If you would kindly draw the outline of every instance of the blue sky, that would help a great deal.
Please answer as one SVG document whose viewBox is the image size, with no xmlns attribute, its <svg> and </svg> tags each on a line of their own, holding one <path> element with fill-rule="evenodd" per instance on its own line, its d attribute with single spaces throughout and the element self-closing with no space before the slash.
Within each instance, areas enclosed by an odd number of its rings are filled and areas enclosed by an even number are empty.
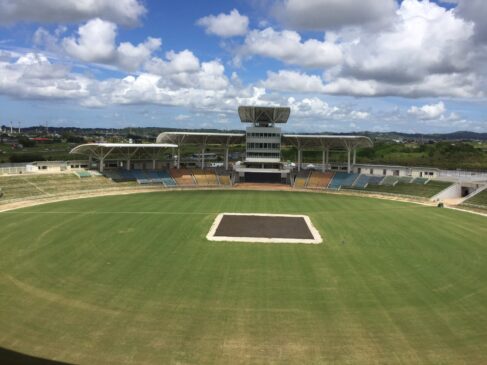
<svg viewBox="0 0 487 365">
<path fill-rule="evenodd" d="M 364 131 L 445 132 L 460 130 L 487 131 L 486 77 L 487 35 L 487 2 L 479 0 L 420 1 L 416 0 L 265 0 L 204 1 L 75 0 L 6 0 L 0 3 L 0 124 L 31 125 L 47 122 L 59 126 L 116 127 L 139 126 L 234 129 L 241 128 L 236 112 L 237 105 L 290 105 L 292 116 L 286 128 L 291 131 L 322 132 Z"/>
</svg>

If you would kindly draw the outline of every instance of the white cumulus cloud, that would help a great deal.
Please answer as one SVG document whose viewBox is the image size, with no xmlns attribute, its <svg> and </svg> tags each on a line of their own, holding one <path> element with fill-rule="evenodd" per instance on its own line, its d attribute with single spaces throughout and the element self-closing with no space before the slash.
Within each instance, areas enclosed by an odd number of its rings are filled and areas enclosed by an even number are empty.
<svg viewBox="0 0 487 365">
<path fill-rule="evenodd" d="M 277 15 L 285 24 L 298 29 L 326 30 L 333 28 L 338 28 L 346 26 L 361 25 L 372 23 L 384 23 L 391 19 L 397 6 L 395 0 L 305 0 L 286 0 L 278 2 L 275 8 Z"/>
<path fill-rule="evenodd" d="M 476 40 L 482 43 L 487 43 L 487 1 L 483 0 L 458 0 L 458 7 L 454 10 L 457 14 L 467 20 L 474 22 L 475 28 Z"/>
<path fill-rule="evenodd" d="M 419 106 L 413 106 L 408 109 L 408 113 L 422 120 L 432 120 L 440 118 L 446 111 L 446 107 L 442 101 L 441 101 L 436 104 L 429 104 L 418 107 Z"/>
<path fill-rule="evenodd" d="M 277 59 L 285 63 L 309 67 L 327 67 L 338 64 L 342 61 L 342 53 L 340 47 L 335 43 L 325 40 L 322 41 L 314 39 L 303 41 L 298 33 L 294 31 L 277 31 L 270 27 L 263 30 L 254 30 L 247 34 L 244 43 L 239 50 L 236 57 L 237 64 L 243 59 L 255 55 L 273 58 Z"/>
<path fill-rule="evenodd" d="M 412 0 L 404 0 L 401 5 L 391 26 L 379 31 L 368 31 L 364 30 L 345 34 L 341 47 L 344 54 L 344 62 L 337 67 L 326 71 L 326 92 L 334 94 L 362 96 L 373 96 L 396 95 L 410 97 L 435 96 L 477 97 L 482 94 L 482 79 L 476 66 L 479 53 L 473 44 L 474 24 L 457 16 L 454 11 L 449 11 L 433 2 Z"/>
<path fill-rule="evenodd" d="M 0 0 L 0 24 L 8 25 L 20 22 L 63 23 L 68 23 L 84 21 L 97 17 L 124 25 L 135 25 L 146 12 L 145 8 L 141 1 L 137 0 L 29 0 Z"/>
<path fill-rule="evenodd" d="M 197 21 L 197 25 L 204 27 L 207 34 L 211 34 L 226 38 L 227 37 L 241 36 L 246 34 L 248 29 L 249 20 L 247 16 L 241 15 L 238 10 L 234 9 L 228 14 L 221 13 L 217 15 L 211 15 L 201 18 Z"/>
<path fill-rule="evenodd" d="M 91 80 L 81 75 L 71 74 L 66 66 L 51 63 L 45 55 L 36 53 L 26 53 L 12 62 L 6 61 L 0 61 L 0 94 L 8 95 L 14 97 L 22 99 L 26 98 L 43 99 L 70 99 L 79 100 L 89 95 L 89 89 Z"/>
<path fill-rule="evenodd" d="M 267 79 L 262 82 L 263 86 L 269 89 L 279 91 L 287 91 L 307 93 L 322 93 L 325 89 L 321 77 L 314 75 L 310 75 L 300 72 L 284 70 L 281 70 L 276 73 L 271 71 L 267 72 Z"/>
<path fill-rule="evenodd" d="M 117 34 L 117 24 L 96 18 L 79 27 L 77 37 L 67 37 L 62 40 L 62 45 L 67 54 L 82 61 L 102 64 L 113 65 L 127 71 L 134 71 L 140 68 L 145 62 L 149 60 L 153 52 L 160 48 L 161 44 L 161 39 L 149 37 L 145 42 L 135 45 L 128 42 L 124 42 L 117 46 L 115 41 Z"/>
</svg>

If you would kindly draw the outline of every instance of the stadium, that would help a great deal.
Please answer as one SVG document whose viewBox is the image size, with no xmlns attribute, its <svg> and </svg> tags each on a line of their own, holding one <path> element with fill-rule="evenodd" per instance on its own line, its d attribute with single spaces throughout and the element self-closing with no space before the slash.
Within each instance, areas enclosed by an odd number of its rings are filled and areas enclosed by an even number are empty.
<svg viewBox="0 0 487 365">
<path fill-rule="evenodd" d="M 6 363 L 61 364 L 159 364 L 330 363 L 393 364 L 406 363 L 479 364 L 485 362 L 487 321 L 485 279 L 487 272 L 486 178 L 482 175 L 462 176 L 431 168 L 356 164 L 356 149 L 373 145 L 369 137 L 285 134 L 281 129 L 291 115 L 287 107 L 242 107 L 238 111 L 241 121 L 247 125 L 245 133 L 164 132 L 154 144 L 102 143 L 80 144 L 72 152 L 85 154 L 88 160 L 62 165 L 33 166 L 34 171 L 13 171 L 0 177 L 0 249 L 1 285 L 0 339 L 2 360 Z M 306 151 L 319 151 L 323 159 L 310 165 L 300 161 Z M 282 146 L 297 148 L 297 161 L 282 161 Z M 223 162 L 216 167 L 208 147 L 221 153 Z M 246 146 L 241 159 L 232 161 L 234 147 Z M 330 152 L 342 156 L 342 161 L 330 161 Z M 197 152 L 190 157 L 183 157 L 185 147 Z"/>
</svg>

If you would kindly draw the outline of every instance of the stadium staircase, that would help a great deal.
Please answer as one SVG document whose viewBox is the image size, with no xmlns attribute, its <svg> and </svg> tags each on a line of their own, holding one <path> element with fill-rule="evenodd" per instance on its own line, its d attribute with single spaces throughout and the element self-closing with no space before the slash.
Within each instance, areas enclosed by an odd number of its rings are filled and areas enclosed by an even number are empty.
<svg viewBox="0 0 487 365">
<path fill-rule="evenodd" d="M 353 185 L 351 186 L 354 188 L 360 189 L 364 189 L 368 186 L 369 180 L 369 176 L 362 174 L 355 180 L 355 181 Z"/>
<path fill-rule="evenodd" d="M 192 172 L 197 185 L 204 186 L 215 186 L 219 185 L 219 181 L 217 176 L 215 172 L 211 170 L 194 169 Z"/>
<path fill-rule="evenodd" d="M 299 171 L 295 178 L 293 187 L 298 189 L 302 189 L 306 187 L 310 173 L 309 171 Z"/>
<path fill-rule="evenodd" d="M 221 186 L 225 186 L 229 187 L 233 185 L 232 184 L 231 173 L 225 170 L 216 170 L 216 173 L 218 181 Z"/>
</svg>

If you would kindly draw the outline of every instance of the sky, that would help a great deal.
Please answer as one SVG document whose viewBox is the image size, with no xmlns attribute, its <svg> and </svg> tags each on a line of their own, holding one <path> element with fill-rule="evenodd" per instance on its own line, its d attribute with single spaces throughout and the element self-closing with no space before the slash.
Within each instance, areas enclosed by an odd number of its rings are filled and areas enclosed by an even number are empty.
<svg viewBox="0 0 487 365">
<path fill-rule="evenodd" d="M 464 130 L 487 133 L 487 0 L 184 0 L 174 1 L 134 0 L 0 0 L 0 124 L 19 126 L 37 125 L 114 128 L 143 126 L 181 128 L 243 129 L 237 114 L 238 105 L 291 106 L 291 116 L 285 130 L 297 132 L 399 131 L 412 133 L 447 132 Z"/>
</svg>

